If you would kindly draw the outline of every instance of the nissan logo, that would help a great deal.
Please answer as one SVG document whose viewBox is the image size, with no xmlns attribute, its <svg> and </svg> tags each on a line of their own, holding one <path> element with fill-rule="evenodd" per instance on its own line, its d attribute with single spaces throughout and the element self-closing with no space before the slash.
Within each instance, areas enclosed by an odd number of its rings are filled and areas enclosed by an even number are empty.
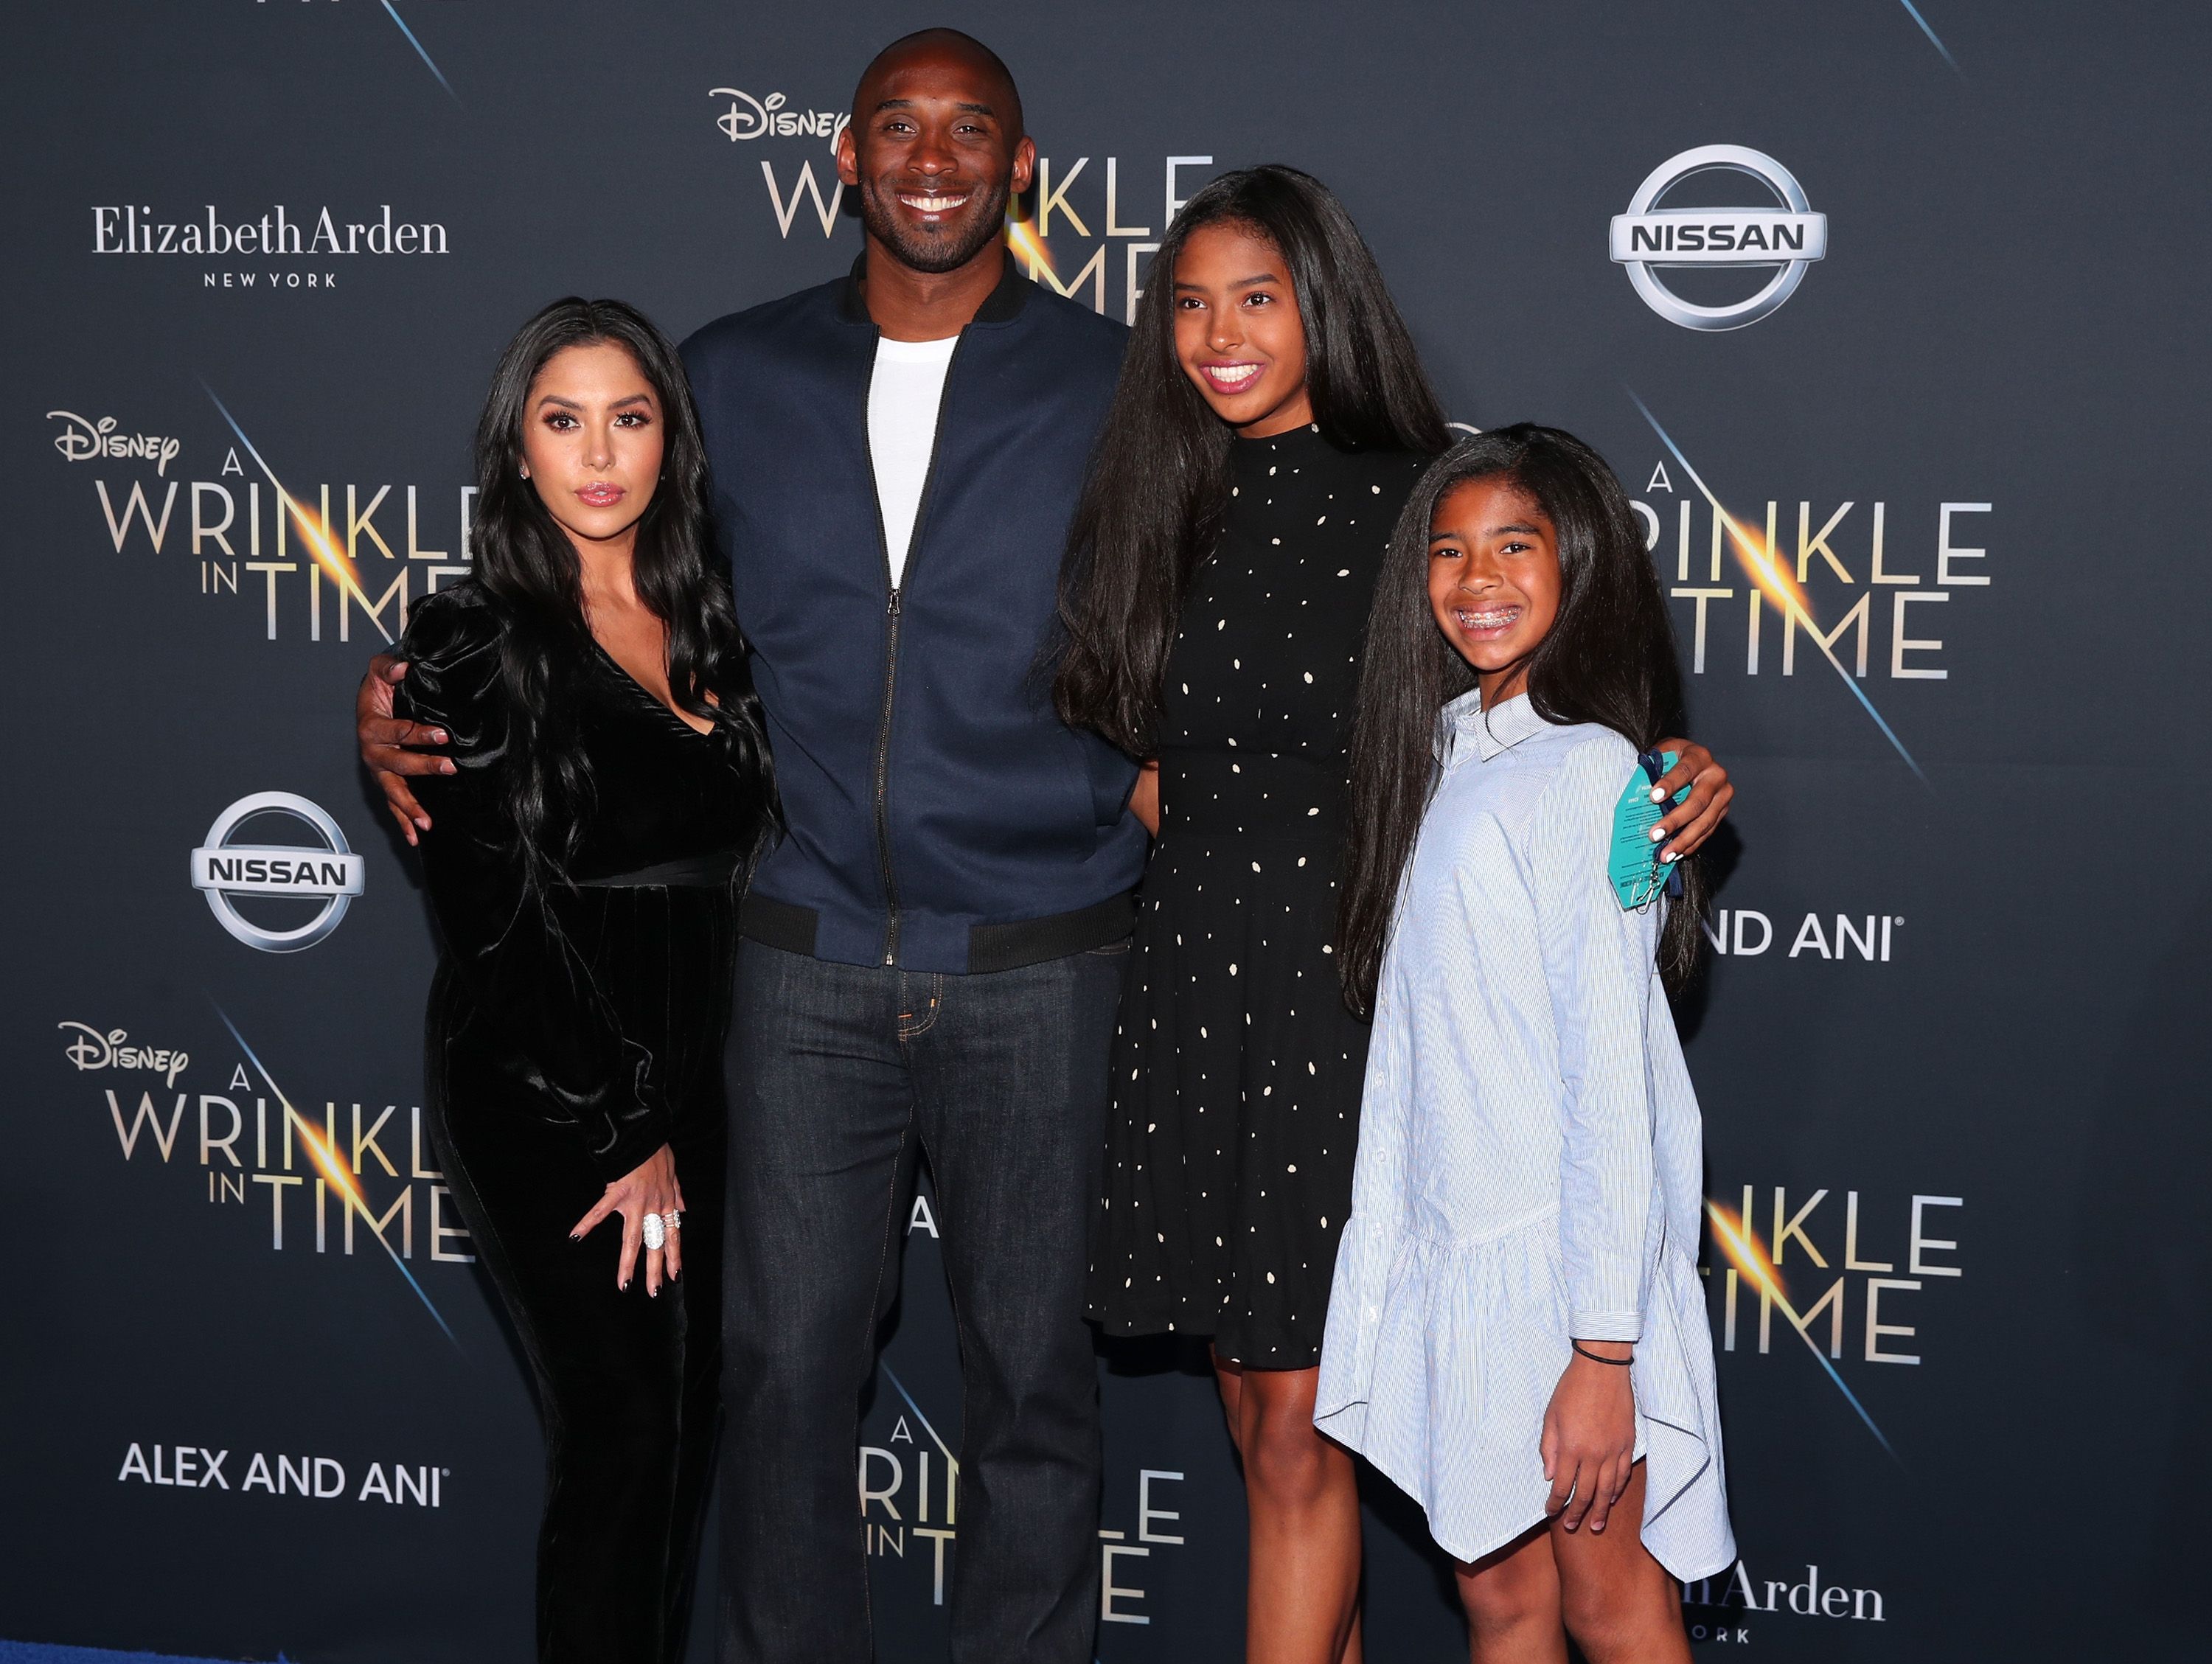
<svg viewBox="0 0 2212 1664">
<path fill-rule="evenodd" d="M 353 898 L 363 894 L 365 867 L 362 857 L 352 852 L 335 820 L 313 802 L 288 792 L 264 792 L 241 799 L 223 811 L 209 829 L 204 846 L 191 852 L 191 884 L 204 894 L 218 922 L 236 939 L 260 950 L 281 953 L 301 950 L 317 944 L 336 930 Z M 246 918 L 234 903 L 237 896 L 283 896 L 319 901 L 321 904 L 306 922 L 287 929 L 269 928 Z M 281 816 L 305 827 L 316 841 L 304 845 L 231 841 L 240 826 L 257 817 Z"/>
<path fill-rule="evenodd" d="M 1745 147 L 1717 143 L 1682 152 L 1656 167 L 1636 191 L 1626 212 L 1611 220 L 1609 258 L 1626 267 L 1638 295 L 1660 316 L 1685 328 L 1720 332 L 1747 326 L 1777 311 L 1796 290 L 1808 265 L 1826 254 L 1826 217 L 1811 210 L 1803 190 L 1789 171 L 1771 157 Z M 1666 267 L 1770 267 L 1773 275 L 1747 299 L 1718 307 L 1692 303 L 1670 291 L 1656 273 Z M 1764 185 L 1779 202 L 1774 207 L 1663 209 L 1656 206 L 1667 192 L 1696 174 L 1718 171 L 1746 175 Z"/>
</svg>

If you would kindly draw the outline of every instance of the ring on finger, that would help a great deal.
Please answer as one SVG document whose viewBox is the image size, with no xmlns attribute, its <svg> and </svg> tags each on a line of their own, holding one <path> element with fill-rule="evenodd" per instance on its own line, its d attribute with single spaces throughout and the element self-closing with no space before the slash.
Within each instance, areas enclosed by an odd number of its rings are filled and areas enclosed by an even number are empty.
<svg viewBox="0 0 2212 1664">
<path fill-rule="evenodd" d="M 647 1213 L 643 1216 L 641 1227 L 643 1245 L 649 1251 L 659 1251 L 665 1247 L 666 1230 L 663 1217 L 655 1213 Z"/>
<path fill-rule="evenodd" d="M 664 1224 L 666 1231 L 672 1234 L 682 1229 L 682 1216 L 679 1211 L 671 1209 L 659 1216 Z"/>
</svg>

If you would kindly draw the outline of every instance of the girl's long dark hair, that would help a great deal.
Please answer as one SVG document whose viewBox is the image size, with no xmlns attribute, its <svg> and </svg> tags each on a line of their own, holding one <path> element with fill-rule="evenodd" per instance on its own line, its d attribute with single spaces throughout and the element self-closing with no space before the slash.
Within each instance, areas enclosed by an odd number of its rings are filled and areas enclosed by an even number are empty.
<svg viewBox="0 0 2212 1664">
<path fill-rule="evenodd" d="M 1576 437 L 1557 429 L 1523 423 L 1463 440 L 1435 462 L 1415 489 L 1397 524 L 1366 632 L 1352 750 L 1352 810 L 1340 899 L 1337 958 L 1348 1005 L 1370 1012 L 1399 887 L 1437 778 L 1435 749 L 1441 708 L 1475 685 L 1475 676 L 1436 624 L 1428 592 L 1431 518 L 1446 493 L 1470 480 L 1505 479 L 1534 500 L 1554 525 L 1562 583 L 1556 621 L 1525 660 L 1533 707 L 1552 722 L 1601 724 L 1644 751 L 1682 726 L 1682 689 L 1673 633 L 1657 577 L 1626 493 L 1605 460 Z M 1670 988 L 1678 988 L 1696 967 L 1705 894 L 1695 857 L 1683 859 L 1685 893 L 1667 905 L 1658 963 Z"/>
<path fill-rule="evenodd" d="M 1206 185 L 1175 217 L 1152 263 L 1153 280 L 1140 301 L 1114 401 L 1074 518 L 1060 581 L 1059 618 L 1064 633 L 1053 691 L 1062 720 L 1095 731 L 1133 756 L 1150 755 L 1166 665 L 1191 574 L 1212 547 L 1230 494 L 1231 431 L 1212 411 L 1179 363 L 1175 343 L 1173 270 L 1192 234 L 1214 223 L 1248 227 L 1272 242 L 1285 259 L 1303 321 L 1308 391 L 1320 431 L 1340 447 L 1436 453 L 1449 441 L 1444 418 L 1373 258 L 1342 205 L 1316 178 L 1285 166 L 1268 165 L 1225 174 Z"/>
<path fill-rule="evenodd" d="M 671 694 L 684 710 L 721 724 L 738 745 L 741 766 L 768 781 L 769 767 L 764 727 L 725 573 L 708 551 L 707 460 L 695 408 L 676 348 L 644 314 L 620 301 L 567 298 L 551 303 L 522 326 L 499 359 L 473 445 L 477 495 L 471 535 L 475 580 L 500 612 L 502 692 L 510 722 L 505 763 L 523 858 L 537 880 L 556 877 L 573 850 L 593 786 L 561 683 L 593 647 L 582 602 L 580 559 L 520 468 L 530 391 L 546 363 L 568 348 L 611 343 L 627 351 L 653 388 L 660 408 L 664 447 L 660 481 L 636 528 L 633 579 L 640 598 L 665 625 Z M 546 832 L 565 821 L 565 838 L 549 847 Z"/>
</svg>

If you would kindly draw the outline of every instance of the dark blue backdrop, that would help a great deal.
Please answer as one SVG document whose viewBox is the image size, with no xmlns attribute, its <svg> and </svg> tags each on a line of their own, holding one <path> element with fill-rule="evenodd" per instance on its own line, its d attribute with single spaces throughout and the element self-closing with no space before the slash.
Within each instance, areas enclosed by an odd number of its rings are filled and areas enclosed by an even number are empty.
<svg viewBox="0 0 2212 1664">
<path fill-rule="evenodd" d="M 523 1376 L 414 1127 L 429 940 L 414 872 L 355 771 L 349 693 L 411 599 L 466 567 L 464 443 L 491 358 L 520 318 L 564 291 L 625 295 L 674 331 L 840 270 L 859 235 L 834 190 L 827 135 L 873 46 L 926 21 L 971 27 L 1015 67 L 1049 175 L 1015 243 L 1059 284 L 1121 316 L 1173 203 L 1222 167 L 1283 159 L 1329 180 L 1368 234 L 1457 416 L 1558 422 L 1598 442 L 1639 497 L 1695 673 L 1693 720 L 1742 787 L 1711 929 L 1727 949 L 1684 1018 L 1707 1120 L 1712 1303 L 1741 1567 L 1690 1595 L 1700 1643 L 1803 1661 L 2177 1655 L 2193 1643 L 2212 1443 L 2185 1394 L 2211 1361 L 2202 1057 L 2208 974 L 2202 630 L 2207 22 L 2202 8 L 1850 0 L 1816 8 L 1586 3 L 759 7 L 433 0 L 106 0 L 18 15 L 7 70 L 13 361 L 0 433 L 21 501 L 8 522 L 12 728 L 8 1069 L 0 1636 L 203 1658 L 498 1662 L 526 1658 L 540 1444 Z M 1233 1655 L 1241 1627 L 1242 1503 L 1207 1380 L 1170 1351 L 1109 1355 L 1103 1660 Z M 860 1456 L 885 1659 L 937 1657 L 957 1378 L 932 1224 L 921 1216 Z M 1780 165 L 1827 240 L 1780 309 L 1735 330 L 1690 329 L 1645 300 L 1607 240 L 1647 177 L 1707 145 L 1743 146 Z M 313 948 L 271 954 L 229 931 L 191 866 L 226 809 L 272 790 L 313 805 L 361 860 L 362 893 Z M 1370 1656 L 1443 1661 L 1464 1644 L 1418 1517 L 1370 1485 Z M 1788 191 L 1728 167 L 1693 173 L 1658 200 L 1681 224 L 1773 225 Z M 1652 273 L 1665 295 L 1721 307 L 1755 293 L 1772 269 L 1672 266 Z M 331 847 L 313 817 L 274 809 L 229 841 Z M 243 896 L 221 905 L 265 930 L 303 925 L 325 906 Z"/>
</svg>

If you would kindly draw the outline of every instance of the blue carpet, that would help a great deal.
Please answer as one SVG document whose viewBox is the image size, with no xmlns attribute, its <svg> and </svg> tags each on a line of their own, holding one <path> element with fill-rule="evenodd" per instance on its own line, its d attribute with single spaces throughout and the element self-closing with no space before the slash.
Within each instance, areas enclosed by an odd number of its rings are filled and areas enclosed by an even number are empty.
<svg viewBox="0 0 2212 1664">
<path fill-rule="evenodd" d="M 73 1646 L 0 1640 L 0 1664 L 241 1664 L 240 1661 L 222 1661 L 134 1651 L 128 1652 Z M 280 1652 L 273 1664 L 291 1664 Z"/>
</svg>

